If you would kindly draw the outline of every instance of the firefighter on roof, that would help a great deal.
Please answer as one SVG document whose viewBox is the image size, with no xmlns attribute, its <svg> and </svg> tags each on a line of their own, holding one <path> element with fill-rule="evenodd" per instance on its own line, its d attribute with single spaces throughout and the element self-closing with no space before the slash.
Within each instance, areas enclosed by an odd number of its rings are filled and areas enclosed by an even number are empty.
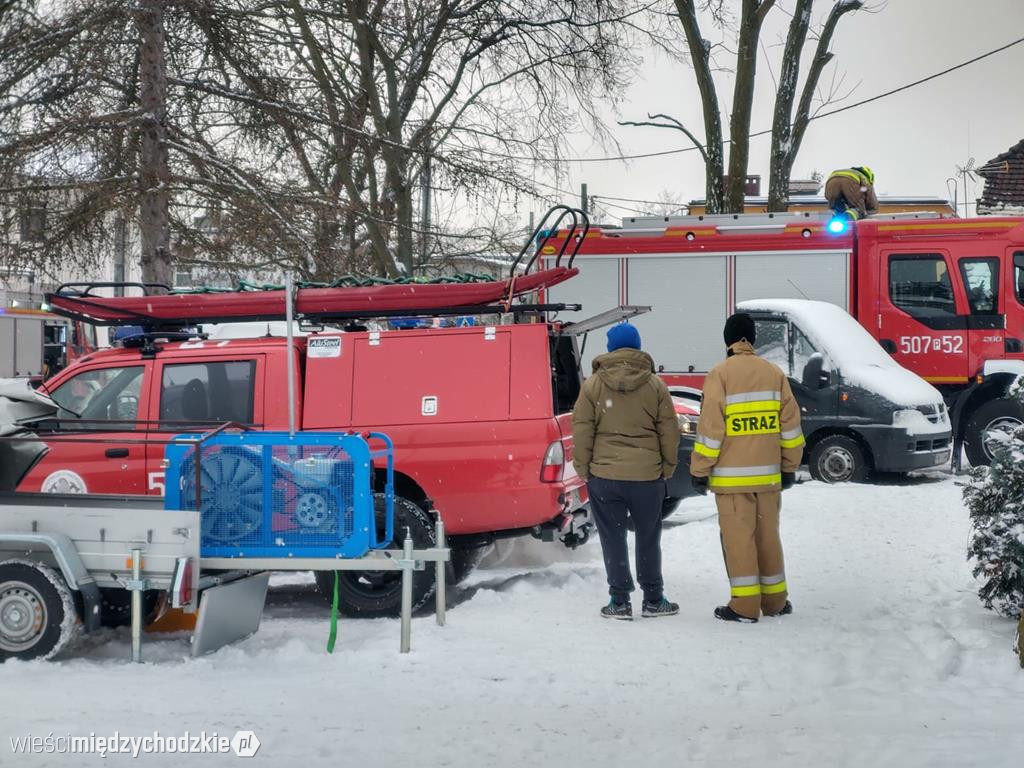
<svg viewBox="0 0 1024 768">
<path fill-rule="evenodd" d="M 691 466 L 694 489 L 705 494 L 708 488 L 715 494 L 731 596 L 730 604 L 716 608 L 713 615 L 722 620 L 755 623 L 762 613 L 769 616 L 792 613 L 787 590 L 779 528 L 781 490 L 791 486 L 802 457 L 804 444 L 798 407 L 785 374 L 778 367 L 758 357 L 754 352 L 755 324 L 748 314 L 735 314 L 728 318 L 723 334 L 729 357 L 710 371 L 704 385 L 703 401 Z"/>
<path fill-rule="evenodd" d="M 845 214 L 855 221 L 878 212 L 878 202 L 874 188 L 874 173 L 866 165 L 833 171 L 826 183 L 824 193 L 830 208 L 837 214 Z"/>
</svg>

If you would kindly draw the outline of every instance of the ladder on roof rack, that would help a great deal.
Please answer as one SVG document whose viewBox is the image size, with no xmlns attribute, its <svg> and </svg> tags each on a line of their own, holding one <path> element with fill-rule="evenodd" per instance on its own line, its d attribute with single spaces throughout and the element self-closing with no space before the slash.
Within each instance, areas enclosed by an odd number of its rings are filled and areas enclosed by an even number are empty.
<svg viewBox="0 0 1024 768">
<path fill-rule="evenodd" d="M 715 228 L 721 234 L 744 234 L 780 232 L 791 226 L 826 224 L 833 216 L 832 211 L 801 211 L 797 212 L 726 214 L 710 214 L 686 216 L 648 216 L 624 218 L 622 222 L 621 236 L 645 235 L 670 229 L 684 229 L 689 227 L 705 229 Z M 941 219 L 941 214 L 934 212 L 906 212 L 902 213 L 884 213 L 871 216 L 870 220 Z"/>
</svg>

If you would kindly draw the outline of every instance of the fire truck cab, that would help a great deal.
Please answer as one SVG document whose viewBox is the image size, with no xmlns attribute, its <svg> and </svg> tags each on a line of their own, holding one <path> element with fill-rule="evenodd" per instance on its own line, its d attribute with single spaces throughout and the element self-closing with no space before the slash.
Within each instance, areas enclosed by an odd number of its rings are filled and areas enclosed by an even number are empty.
<svg viewBox="0 0 1024 768">
<path fill-rule="evenodd" d="M 989 464 L 997 432 L 1024 422 L 1021 405 L 1009 392 L 1024 370 L 1024 219 L 1012 217 L 949 218 L 933 214 L 885 215 L 851 223 L 835 232 L 824 215 L 809 213 L 630 218 L 619 228 L 593 228 L 587 233 L 576 262 L 581 274 L 573 283 L 573 295 L 584 303 L 651 304 L 653 311 L 637 319 L 647 349 L 661 366 L 667 383 L 700 387 L 705 372 L 720 359 L 722 321 L 743 301 L 758 299 L 810 299 L 833 303 L 848 312 L 897 362 L 940 389 L 951 415 L 955 441 L 954 462 L 962 443 L 972 464 Z M 548 295 L 557 301 L 565 292 L 557 286 Z M 557 241 L 546 248 L 554 254 Z"/>
</svg>

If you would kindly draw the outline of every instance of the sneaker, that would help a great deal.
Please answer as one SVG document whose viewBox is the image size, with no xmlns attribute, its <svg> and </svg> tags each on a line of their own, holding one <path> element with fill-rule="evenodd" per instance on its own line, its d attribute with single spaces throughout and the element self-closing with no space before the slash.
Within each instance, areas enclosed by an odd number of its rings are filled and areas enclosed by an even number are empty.
<svg viewBox="0 0 1024 768">
<path fill-rule="evenodd" d="M 603 618 L 623 620 L 631 620 L 633 619 L 631 602 L 616 603 L 615 601 L 610 601 L 607 606 L 602 607 L 600 613 Z"/>
<path fill-rule="evenodd" d="M 785 604 L 781 610 L 776 613 L 769 614 L 767 613 L 763 614 L 766 616 L 775 617 L 790 615 L 793 613 L 793 607 L 791 602 L 787 600 Z"/>
<path fill-rule="evenodd" d="M 668 616 L 678 614 L 679 610 L 679 605 L 669 601 L 663 597 L 659 602 L 648 602 L 645 600 L 642 605 L 642 617 L 653 617 Z"/>
<path fill-rule="evenodd" d="M 757 623 L 758 619 L 744 616 L 737 613 L 727 605 L 717 607 L 714 611 L 714 616 L 719 620 L 741 623 Z"/>
</svg>

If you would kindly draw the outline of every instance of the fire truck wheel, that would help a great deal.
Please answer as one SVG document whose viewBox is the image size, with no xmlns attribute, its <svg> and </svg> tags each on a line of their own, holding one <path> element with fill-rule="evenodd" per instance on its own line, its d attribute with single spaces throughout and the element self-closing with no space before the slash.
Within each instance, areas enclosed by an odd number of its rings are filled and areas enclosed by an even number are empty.
<svg viewBox="0 0 1024 768">
<path fill-rule="evenodd" d="M 28 561 L 10 560 L 0 564 L 0 661 L 12 658 L 25 659 L 49 658 L 61 651 L 75 636 L 80 625 L 72 594 L 61 576 L 47 566 Z"/>
<path fill-rule="evenodd" d="M 986 402 L 973 412 L 967 423 L 965 433 L 965 447 L 968 460 L 974 466 L 990 465 L 992 461 L 993 455 L 999 444 L 1000 436 L 1011 432 L 1024 423 L 1024 414 L 1020 405 L 1013 400 L 1002 398 Z"/>
<path fill-rule="evenodd" d="M 396 617 L 400 616 L 401 600 L 401 571 L 317 571 L 315 577 L 321 595 L 330 603 L 332 598 L 334 585 L 334 574 L 338 573 L 339 611 L 346 616 L 363 618 Z M 394 501 L 394 539 L 388 548 L 401 549 L 406 527 L 410 529 L 415 548 L 428 548 L 435 544 L 434 527 L 431 517 L 414 502 L 396 495 Z M 413 573 L 413 611 L 427 602 L 434 594 L 436 584 L 434 564 L 428 564 L 427 568 Z"/>
<path fill-rule="evenodd" d="M 101 626 L 110 628 L 128 626 L 131 622 L 131 592 L 127 590 L 118 588 L 106 588 L 101 590 Z M 157 618 L 161 590 L 145 590 L 143 594 L 143 626 L 147 625 Z"/>
<path fill-rule="evenodd" d="M 868 475 L 868 464 L 863 449 L 854 439 L 843 435 L 833 435 L 821 439 L 811 448 L 808 464 L 809 471 L 814 479 L 829 483 L 846 482 L 865 482 Z"/>
</svg>

